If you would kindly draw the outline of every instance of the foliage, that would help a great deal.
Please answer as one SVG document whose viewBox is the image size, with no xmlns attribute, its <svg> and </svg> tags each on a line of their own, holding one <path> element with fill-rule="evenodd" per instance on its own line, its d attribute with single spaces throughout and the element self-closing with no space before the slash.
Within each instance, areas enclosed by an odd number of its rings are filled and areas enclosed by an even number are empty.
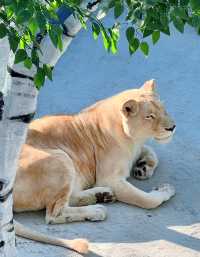
<svg viewBox="0 0 200 257">
<path fill-rule="evenodd" d="M 63 27 L 59 22 L 59 18 L 57 14 L 57 9 L 64 5 L 73 11 L 73 15 L 79 20 L 84 28 L 86 28 L 85 18 L 88 18 L 92 28 L 93 36 L 95 40 L 101 35 L 105 49 L 109 52 L 110 50 L 114 55 L 118 50 L 118 44 L 120 33 L 120 28 L 125 26 L 125 35 L 127 39 L 129 51 L 131 55 L 140 49 L 146 57 L 149 53 L 149 45 L 145 38 L 151 36 L 154 45 L 159 41 L 161 33 L 170 35 L 170 22 L 179 32 L 183 33 L 186 24 L 193 26 L 199 35 L 200 33 L 200 0 L 194 0 L 111 0 L 102 2 L 99 0 L 91 2 L 91 4 L 100 2 L 101 9 L 106 15 L 109 11 L 113 11 L 114 19 L 114 24 L 110 27 L 105 27 L 103 23 L 93 14 L 89 13 L 87 9 L 81 8 L 81 0 L 47 0 L 43 1 L 35 0 L 0 0 L 0 38 L 8 37 L 10 48 L 15 55 L 15 63 L 23 62 L 25 67 L 29 69 L 35 64 L 37 72 L 34 78 L 35 85 L 38 89 L 43 85 L 46 76 L 52 80 L 52 74 L 51 67 L 47 64 L 40 63 L 40 54 L 41 50 L 38 38 L 38 32 L 40 32 L 39 36 L 49 35 L 54 46 L 62 51 L 62 41 Z"/>
</svg>

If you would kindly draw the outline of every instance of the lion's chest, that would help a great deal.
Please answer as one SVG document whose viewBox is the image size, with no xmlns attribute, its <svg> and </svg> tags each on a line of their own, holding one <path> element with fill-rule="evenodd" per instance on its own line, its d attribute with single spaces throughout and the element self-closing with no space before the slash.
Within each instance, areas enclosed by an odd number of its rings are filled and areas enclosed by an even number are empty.
<svg viewBox="0 0 200 257">
<path fill-rule="evenodd" d="M 126 164 L 125 163 L 126 167 L 125 169 L 126 171 L 126 177 L 129 177 L 130 176 L 130 172 L 132 167 L 136 162 L 139 158 L 141 154 L 142 145 L 138 144 L 136 144 L 128 151 L 127 155 Z"/>
</svg>

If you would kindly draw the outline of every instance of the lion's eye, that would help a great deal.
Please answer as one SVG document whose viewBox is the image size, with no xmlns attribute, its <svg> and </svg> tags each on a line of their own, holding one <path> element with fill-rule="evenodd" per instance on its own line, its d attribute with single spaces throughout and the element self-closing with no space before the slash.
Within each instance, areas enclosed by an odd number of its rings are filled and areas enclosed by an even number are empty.
<svg viewBox="0 0 200 257">
<path fill-rule="evenodd" d="M 155 119 L 155 115 L 153 114 L 149 114 L 151 115 L 147 115 L 146 118 L 147 119 Z"/>
</svg>

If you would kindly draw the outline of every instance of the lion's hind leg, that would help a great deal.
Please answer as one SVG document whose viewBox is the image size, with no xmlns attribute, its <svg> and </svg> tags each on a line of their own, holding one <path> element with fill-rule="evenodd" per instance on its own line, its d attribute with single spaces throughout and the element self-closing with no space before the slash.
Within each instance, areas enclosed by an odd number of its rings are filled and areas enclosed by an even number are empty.
<svg viewBox="0 0 200 257">
<path fill-rule="evenodd" d="M 73 182 L 72 182 L 70 183 L 63 184 L 63 187 L 61 188 L 60 189 L 58 185 L 57 191 L 52 194 L 51 193 L 51 197 L 46 205 L 46 223 L 48 224 L 52 224 L 67 223 L 77 221 L 84 221 L 88 220 L 93 221 L 104 220 L 106 217 L 106 208 L 103 206 L 99 205 L 95 205 L 76 207 L 70 206 L 70 200 L 72 192 L 73 186 Z"/>
<path fill-rule="evenodd" d="M 49 212 L 48 208 L 46 214 L 46 223 L 49 224 L 57 224 L 68 223 L 78 221 L 100 221 L 105 219 L 107 215 L 106 209 L 104 206 L 100 205 L 95 205 L 76 207 L 70 207 L 66 201 L 65 204 L 61 207 L 57 207 L 61 204 L 55 204 L 56 208 L 53 212 Z M 58 200 L 61 202 L 61 199 Z"/>
</svg>

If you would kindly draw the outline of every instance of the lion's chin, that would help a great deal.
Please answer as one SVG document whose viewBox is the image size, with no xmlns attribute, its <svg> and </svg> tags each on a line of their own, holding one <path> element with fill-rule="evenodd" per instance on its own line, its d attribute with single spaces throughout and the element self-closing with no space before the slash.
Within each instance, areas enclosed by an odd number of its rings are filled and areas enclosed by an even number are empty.
<svg viewBox="0 0 200 257">
<path fill-rule="evenodd" d="M 173 134 L 165 137 L 154 137 L 154 138 L 158 143 L 162 144 L 166 144 L 170 142 L 172 140 Z"/>
</svg>

